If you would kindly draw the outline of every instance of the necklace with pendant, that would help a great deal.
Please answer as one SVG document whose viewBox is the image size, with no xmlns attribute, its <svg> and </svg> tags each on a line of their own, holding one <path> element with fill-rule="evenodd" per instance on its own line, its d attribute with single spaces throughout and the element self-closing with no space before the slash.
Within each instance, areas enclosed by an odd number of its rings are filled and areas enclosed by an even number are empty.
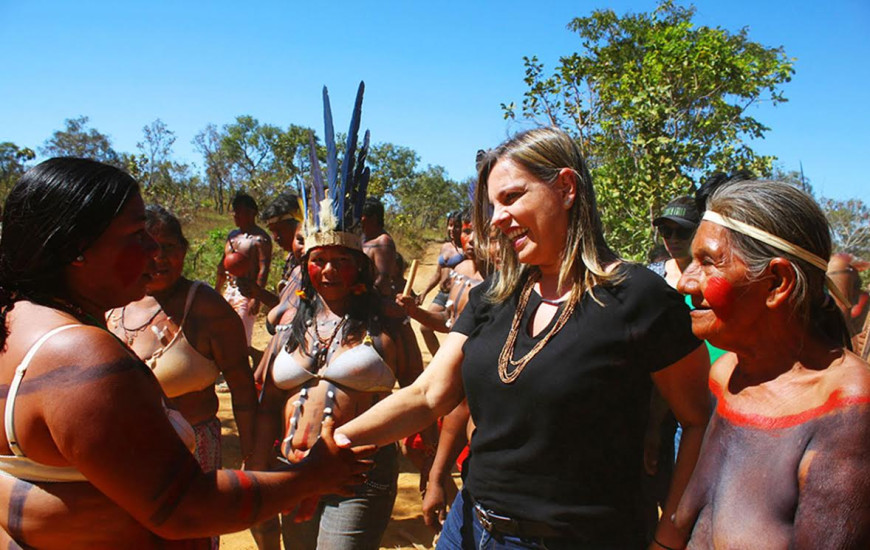
<svg viewBox="0 0 870 550">
<path fill-rule="evenodd" d="M 126 306 L 124 306 L 121 311 L 120 320 L 120 325 L 123 331 L 125 340 L 128 346 L 132 347 L 133 343 L 140 333 L 147 329 L 155 319 L 159 313 L 163 311 L 163 307 L 159 306 L 155 312 L 142 324 L 133 328 L 128 328 L 125 323 L 125 314 Z"/>
<path fill-rule="evenodd" d="M 314 328 L 314 334 L 315 338 L 313 343 L 312 356 L 314 357 L 317 370 L 319 370 L 326 364 L 328 352 L 339 332 L 342 328 L 349 317 L 346 315 L 339 321 L 333 321 L 334 328 L 331 334 L 326 338 L 322 337 L 318 328 L 321 323 L 315 319 L 313 324 Z"/>
</svg>

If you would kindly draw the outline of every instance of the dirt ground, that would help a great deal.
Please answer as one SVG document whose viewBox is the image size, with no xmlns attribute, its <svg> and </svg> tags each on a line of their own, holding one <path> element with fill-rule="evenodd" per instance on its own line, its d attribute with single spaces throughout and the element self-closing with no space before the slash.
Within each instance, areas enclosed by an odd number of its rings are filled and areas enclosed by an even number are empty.
<svg viewBox="0 0 870 550">
<path fill-rule="evenodd" d="M 424 550 L 433 548 L 434 532 L 424 524 L 421 512 L 421 496 L 419 492 L 419 475 L 410 463 L 404 460 L 400 463 L 399 490 L 391 520 L 381 545 L 381 549 Z M 228 393 L 220 393 L 220 409 L 218 414 L 222 424 L 223 446 L 223 467 L 228 468 L 238 468 L 240 461 L 239 445 L 235 423 L 232 417 L 230 397 Z M 432 275 L 437 266 L 437 255 L 440 249 L 440 243 L 432 243 L 426 248 L 423 257 L 419 259 L 417 275 L 414 282 L 414 289 L 420 291 Z M 228 550 L 257 550 L 249 531 L 242 532 L 221 536 L 221 548 Z M 261 318 L 255 326 L 253 340 L 254 347 L 264 349 L 270 337 Z M 431 358 L 420 339 L 417 322 L 413 322 L 423 356 L 425 365 Z M 434 297 L 434 293 L 430 293 L 429 299 Z"/>
</svg>

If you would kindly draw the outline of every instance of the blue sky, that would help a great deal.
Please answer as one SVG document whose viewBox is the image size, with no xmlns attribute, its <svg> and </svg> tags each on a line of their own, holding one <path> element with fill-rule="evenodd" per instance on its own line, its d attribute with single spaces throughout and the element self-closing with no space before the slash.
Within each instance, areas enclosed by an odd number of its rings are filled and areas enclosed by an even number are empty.
<svg viewBox="0 0 870 550">
<path fill-rule="evenodd" d="M 366 81 L 363 123 L 375 142 L 387 141 L 411 147 L 421 155 L 421 164 L 441 164 L 455 180 L 472 175 L 475 150 L 496 145 L 521 126 L 503 119 L 499 104 L 523 99 L 523 55 L 536 55 L 551 69 L 561 56 L 577 50 L 578 40 L 564 25 L 596 8 L 610 7 L 618 13 L 653 10 L 655 1 L 453 2 L 281 2 L 77 1 L 0 0 L 0 51 L 4 52 L 0 82 L 0 139 L 36 149 L 67 119 L 86 114 L 92 127 L 110 136 L 116 150 L 134 152 L 144 126 L 159 117 L 176 133 L 175 156 L 180 160 L 200 164 L 190 140 L 209 123 L 224 125 L 243 113 L 282 127 L 294 122 L 322 131 L 321 86 L 328 85 L 338 130 L 346 127 L 357 82 Z M 798 1 L 788 2 L 700 0 L 695 22 L 736 31 L 746 25 L 752 39 L 768 46 L 784 46 L 787 55 L 797 58 L 795 78 L 783 88 L 789 102 L 779 106 L 760 105 L 751 114 L 773 129 L 755 147 L 760 153 L 776 155 L 786 170 L 803 168 L 818 193 L 837 198 L 859 197 L 870 203 L 864 163 L 870 151 L 870 32 L 870 3 L 865 0 Z"/>
</svg>

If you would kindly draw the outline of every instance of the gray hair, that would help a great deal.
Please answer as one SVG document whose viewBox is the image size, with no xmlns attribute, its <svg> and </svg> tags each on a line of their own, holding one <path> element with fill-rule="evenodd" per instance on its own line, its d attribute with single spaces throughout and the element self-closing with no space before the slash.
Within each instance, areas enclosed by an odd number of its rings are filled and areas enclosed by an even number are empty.
<svg viewBox="0 0 870 550">
<path fill-rule="evenodd" d="M 826 260 L 830 257 L 832 244 L 829 224 L 823 213 L 812 197 L 788 184 L 777 181 L 744 180 L 726 183 L 717 189 L 708 200 L 707 209 L 732 219 L 743 222 L 777 236 Z M 791 264 L 795 273 L 795 290 L 789 298 L 795 315 L 808 327 L 819 309 L 827 308 L 829 299 L 825 291 L 825 272 L 808 262 L 737 231 L 730 231 L 733 253 L 747 264 L 750 280 L 759 279 L 773 258 L 786 258 Z"/>
</svg>

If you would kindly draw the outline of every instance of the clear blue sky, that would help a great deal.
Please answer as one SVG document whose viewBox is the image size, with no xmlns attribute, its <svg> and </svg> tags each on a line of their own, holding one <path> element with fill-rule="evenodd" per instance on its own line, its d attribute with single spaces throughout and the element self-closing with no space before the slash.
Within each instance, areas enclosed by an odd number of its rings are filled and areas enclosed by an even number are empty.
<svg viewBox="0 0 870 550">
<path fill-rule="evenodd" d="M 282 127 L 294 123 L 310 126 L 322 134 L 321 86 L 329 86 L 337 130 L 345 129 L 358 80 L 367 82 L 362 121 L 376 143 L 386 141 L 411 147 L 421 155 L 421 164 L 441 164 L 455 180 L 471 176 L 476 149 L 494 146 L 519 127 L 503 119 L 499 104 L 523 99 L 523 55 L 536 55 L 549 67 L 578 47 L 578 39 L 564 27 L 570 19 L 607 6 L 619 13 L 654 9 L 653 0 L 571 1 L 352 2 L 342 1 L 279 2 L 77 1 L 0 0 L 0 49 L 3 59 L 0 80 L 0 139 L 36 149 L 67 119 L 86 114 L 92 127 L 112 137 L 115 150 L 134 152 L 145 125 L 160 117 L 176 134 L 175 155 L 178 160 L 201 164 L 190 140 L 209 123 L 224 125 L 243 113 Z M 859 197 L 870 203 L 865 164 L 870 153 L 870 31 L 870 3 L 866 0 L 793 1 L 789 2 L 699 0 L 696 23 L 734 30 L 748 26 L 751 38 L 767 46 L 784 46 L 787 55 L 797 58 L 795 77 L 783 89 L 790 103 L 754 108 L 753 115 L 771 128 L 766 139 L 753 145 L 760 153 L 776 155 L 786 170 L 803 168 L 818 193 L 837 198 Z"/>
</svg>

